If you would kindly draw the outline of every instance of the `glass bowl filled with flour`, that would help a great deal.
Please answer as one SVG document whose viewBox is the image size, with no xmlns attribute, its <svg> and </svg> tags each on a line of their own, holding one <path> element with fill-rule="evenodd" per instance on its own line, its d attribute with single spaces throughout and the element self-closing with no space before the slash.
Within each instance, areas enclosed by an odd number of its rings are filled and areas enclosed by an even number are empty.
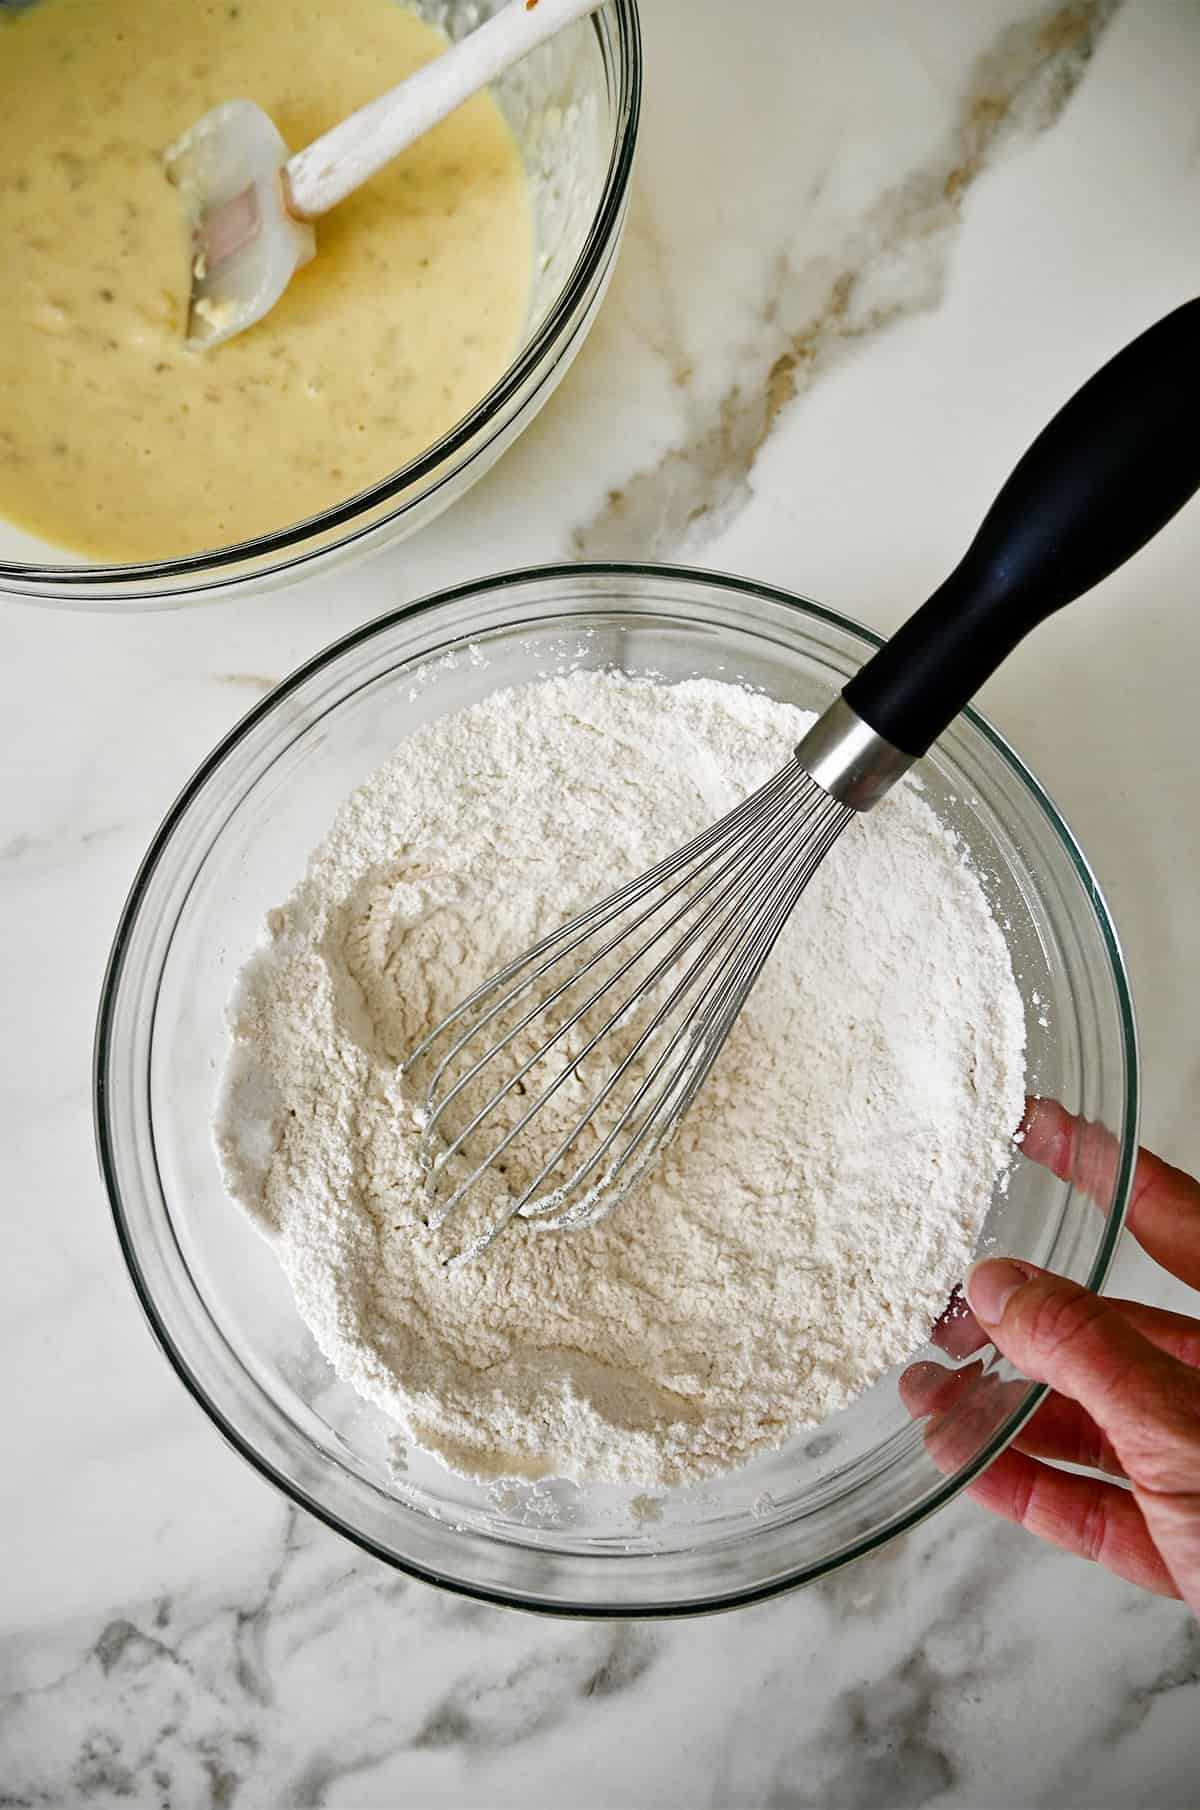
<svg viewBox="0 0 1200 1810">
<path fill-rule="evenodd" d="M 553 38 L 417 141 L 317 224 L 317 253 L 261 322 L 226 342 L 200 351 L 185 344 L 193 261 L 181 195 L 168 183 L 163 153 L 211 108 L 236 96 L 259 104 L 295 152 L 479 26 L 504 0 L 260 0 L 182 7 L 171 0 L 36 0 L 0 9 L 0 235 L 17 280 L 0 289 L 0 592 L 77 608 L 191 604 L 311 573 L 410 534 L 458 498 L 532 420 L 568 369 L 596 314 L 621 242 L 639 110 L 641 57 L 635 0 L 613 0 Z"/>
<path fill-rule="evenodd" d="M 975 1252 L 1003 1249 L 1097 1286 L 1106 1272 L 1124 1208 L 1136 1131 L 1136 1050 L 1127 982 L 1111 921 L 1081 852 L 1039 785 L 984 721 L 967 712 L 878 811 L 850 826 L 801 901 L 683 1129 L 633 1191 L 596 1226 L 552 1233 L 517 1219 L 479 1258 L 454 1266 L 464 1229 L 425 1224 L 419 1109 L 402 1072 L 405 1057 L 464 993 L 558 922 L 708 825 L 780 766 L 805 726 L 872 650 L 865 631 L 799 598 L 735 580 L 663 569 L 582 566 L 529 572 L 448 592 L 372 623 L 302 668 L 251 713 L 199 771 L 155 839 L 118 930 L 98 1027 L 96 1108 L 102 1162 L 127 1261 L 157 1337 L 182 1378 L 235 1445 L 287 1494 L 387 1561 L 451 1587 L 530 1607 L 609 1615 L 727 1607 L 815 1577 L 911 1526 L 962 1487 L 1015 1432 L 1039 1398 L 994 1352 L 956 1334 L 957 1285 Z M 1102 1176 L 1059 1179 L 1019 1150 L 1028 1096 L 1053 1097 L 1108 1139 Z M 904 1387 L 917 1362 L 957 1373 L 942 1392 Z"/>
</svg>

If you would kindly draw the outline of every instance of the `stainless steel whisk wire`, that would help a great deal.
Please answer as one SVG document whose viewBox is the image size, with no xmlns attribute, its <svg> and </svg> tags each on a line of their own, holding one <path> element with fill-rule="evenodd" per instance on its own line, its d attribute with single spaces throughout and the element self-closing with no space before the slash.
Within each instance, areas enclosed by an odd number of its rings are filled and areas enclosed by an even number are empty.
<svg viewBox="0 0 1200 1810">
<path fill-rule="evenodd" d="M 405 1065 L 409 1074 L 433 1057 L 421 1143 L 427 1178 L 428 1225 L 435 1231 L 608 1036 L 639 1007 L 705 938 L 638 1035 L 534 1175 L 506 1204 L 491 1228 L 451 1261 L 464 1262 L 479 1254 L 515 1215 L 540 1221 L 543 1230 L 577 1227 L 598 1218 L 630 1187 L 694 1099 L 803 888 L 854 811 L 832 798 L 794 760 L 719 822 L 543 939 L 473 992 L 424 1039 Z M 679 934 L 612 1008 L 575 1054 L 569 1054 L 529 1106 L 439 1203 L 438 1179 L 476 1131 L 574 1029 L 677 929 Z M 528 1029 L 645 927 L 649 932 L 586 994 L 439 1149 L 443 1117 L 468 1087 Z M 694 993 L 695 997 L 606 1133 L 562 1182 L 543 1198 L 538 1194 L 641 1055 Z M 571 956 L 615 925 L 613 932 L 555 984 L 440 1093 L 443 1080 L 477 1037 Z M 581 1199 L 572 1198 L 601 1165 L 628 1128 L 628 1140 Z M 630 923 L 627 913 L 650 898 Z"/>
</svg>

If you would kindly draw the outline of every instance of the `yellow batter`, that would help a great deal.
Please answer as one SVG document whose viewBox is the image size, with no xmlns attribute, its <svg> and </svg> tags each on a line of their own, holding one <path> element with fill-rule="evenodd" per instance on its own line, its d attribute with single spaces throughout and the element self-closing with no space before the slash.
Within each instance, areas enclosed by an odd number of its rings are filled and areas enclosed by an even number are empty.
<svg viewBox="0 0 1200 1810">
<path fill-rule="evenodd" d="M 492 97 L 478 95 L 318 224 L 318 254 L 259 326 L 207 353 L 183 348 L 189 256 L 179 196 L 162 174 L 161 151 L 214 103 L 239 96 L 259 102 L 296 149 L 445 48 L 440 34 L 389 0 L 40 0 L 28 10 L 0 10 L 0 512 L 45 540 L 100 560 L 135 561 L 209 549 L 285 526 L 356 494 L 426 448 L 482 397 L 517 352 L 531 278 L 532 212 L 518 148 Z"/>
</svg>

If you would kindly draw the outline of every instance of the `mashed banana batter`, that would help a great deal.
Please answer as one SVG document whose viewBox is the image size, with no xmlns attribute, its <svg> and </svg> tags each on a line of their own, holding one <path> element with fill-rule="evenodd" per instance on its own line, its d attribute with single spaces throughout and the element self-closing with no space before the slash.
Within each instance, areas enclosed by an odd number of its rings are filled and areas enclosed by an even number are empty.
<svg viewBox="0 0 1200 1810">
<path fill-rule="evenodd" d="M 530 291 L 533 226 L 519 149 L 491 95 L 478 95 L 318 224 L 318 252 L 262 324 L 208 353 L 183 347 L 190 260 L 180 200 L 163 175 L 162 150 L 211 106 L 235 96 L 257 100 L 296 149 L 445 48 L 441 34 L 391 0 L 193 0 L 40 0 L 28 9 L 0 10 L 0 238 L 6 280 L 0 286 L 0 512 L 49 543 L 101 560 L 135 561 L 209 549 L 280 528 L 354 495 L 430 445 L 483 396 L 516 354 Z"/>
</svg>

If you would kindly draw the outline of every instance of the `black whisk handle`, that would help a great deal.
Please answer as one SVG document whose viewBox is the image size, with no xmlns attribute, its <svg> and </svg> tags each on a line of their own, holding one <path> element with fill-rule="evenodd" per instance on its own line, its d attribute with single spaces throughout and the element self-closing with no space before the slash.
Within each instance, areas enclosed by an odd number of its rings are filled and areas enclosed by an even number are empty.
<svg viewBox="0 0 1200 1810">
<path fill-rule="evenodd" d="M 1200 487 L 1200 302 L 1199 298 L 1184 304 L 1121 351 L 1074 395 L 1036 439 L 1004 485 L 959 566 L 846 687 L 845 700 L 870 727 L 905 754 L 920 756 L 1027 633 L 1047 617 L 1084 593 L 1135 554 Z"/>
</svg>

